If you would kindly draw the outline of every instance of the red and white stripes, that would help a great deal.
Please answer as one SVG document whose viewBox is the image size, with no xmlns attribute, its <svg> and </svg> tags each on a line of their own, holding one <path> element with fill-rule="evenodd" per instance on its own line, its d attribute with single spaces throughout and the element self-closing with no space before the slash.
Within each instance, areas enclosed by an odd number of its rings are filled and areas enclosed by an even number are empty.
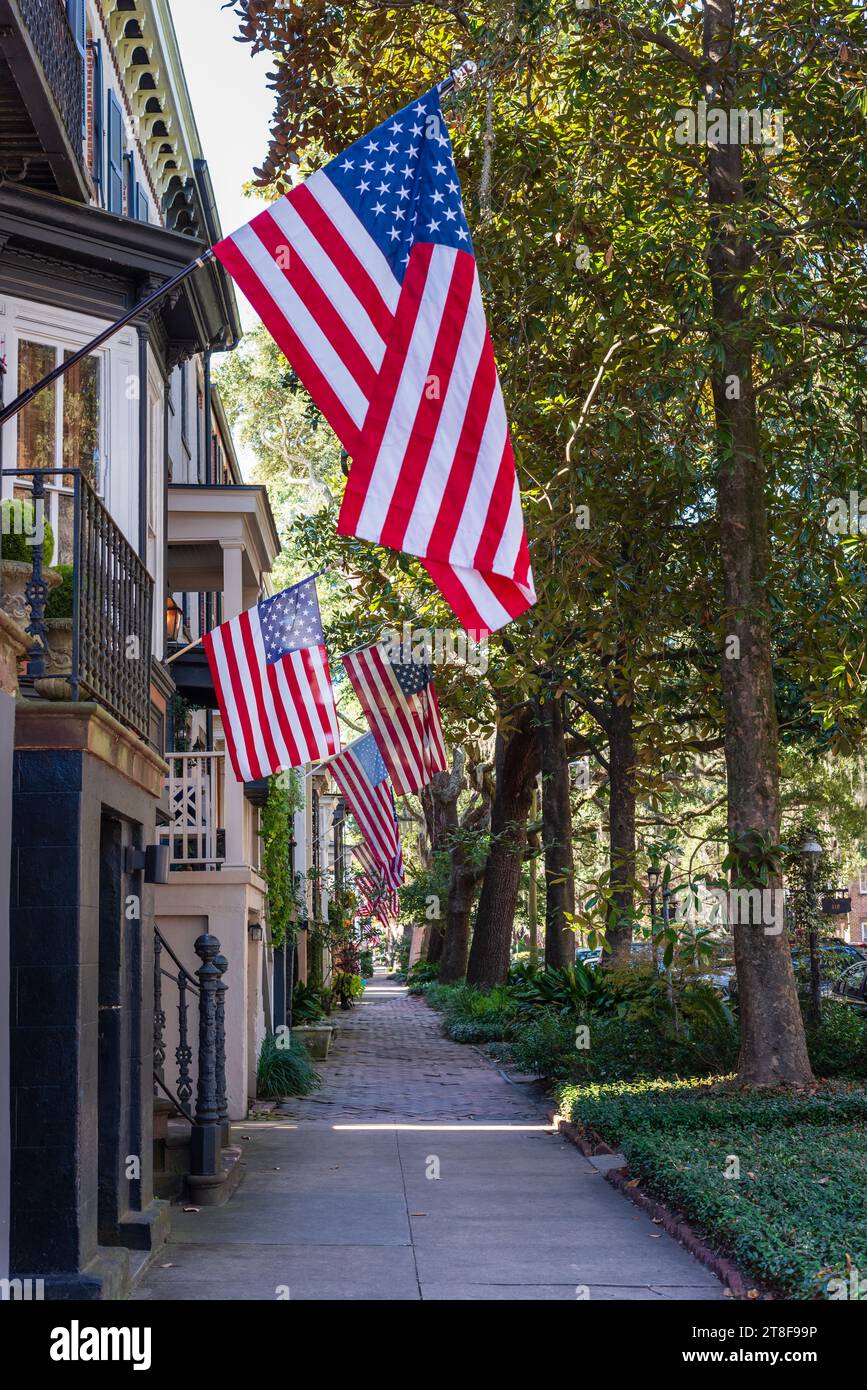
<svg viewBox="0 0 867 1390">
<path fill-rule="evenodd" d="M 257 780 L 281 769 L 331 756 L 341 746 L 326 649 L 317 645 L 292 652 L 273 664 L 267 664 L 258 610 L 253 608 L 217 627 L 203 638 L 222 714 L 226 742 L 237 781 Z"/>
</svg>

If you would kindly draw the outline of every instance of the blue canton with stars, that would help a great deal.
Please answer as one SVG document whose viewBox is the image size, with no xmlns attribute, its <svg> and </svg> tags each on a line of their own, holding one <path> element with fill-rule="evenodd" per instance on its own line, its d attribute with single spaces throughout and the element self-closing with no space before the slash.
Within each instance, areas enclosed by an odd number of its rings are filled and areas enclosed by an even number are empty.
<svg viewBox="0 0 867 1390">
<path fill-rule="evenodd" d="M 423 97 L 399 111 L 324 167 L 326 173 L 383 253 L 398 281 L 402 282 L 413 242 L 441 244 L 474 253 L 463 205 L 448 131 L 441 109 L 438 88 L 434 88 Z"/>
<path fill-rule="evenodd" d="M 266 599 L 258 604 L 258 609 L 267 665 L 273 665 L 289 654 L 302 648 L 324 645 L 325 639 L 321 619 L 315 580 L 311 578 Z"/>
<path fill-rule="evenodd" d="M 361 766 L 372 787 L 377 787 L 388 775 L 387 767 L 380 753 L 373 735 L 369 733 L 361 738 L 351 746 L 352 753 Z"/>
<path fill-rule="evenodd" d="M 410 660 L 391 659 L 390 664 L 399 685 L 403 693 L 407 698 L 419 694 L 429 685 L 432 678 L 432 672 L 430 667 L 427 663 Z"/>
</svg>

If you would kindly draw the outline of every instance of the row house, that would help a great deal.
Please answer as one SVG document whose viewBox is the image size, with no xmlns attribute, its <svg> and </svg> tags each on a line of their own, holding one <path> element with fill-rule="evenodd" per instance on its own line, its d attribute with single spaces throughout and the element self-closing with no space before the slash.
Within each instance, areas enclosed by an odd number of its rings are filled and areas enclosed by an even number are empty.
<svg viewBox="0 0 867 1390">
<path fill-rule="evenodd" d="M 9 1048 L 9 1069 L 0 1069 L 0 1275 L 44 1280 L 47 1298 L 118 1298 L 167 1233 L 169 1196 L 186 1170 L 204 1202 L 223 1200 L 237 1167 L 226 1144 L 229 1121 L 246 1113 L 263 1032 L 275 1022 L 274 979 L 257 822 L 267 787 L 238 784 L 227 767 L 224 740 L 201 646 L 188 644 L 267 593 L 279 544 L 264 488 L 244 483 L 212 371 L 216 356 L 235 347 L 241 330 L 232 286 L 213 259 L 30 402 L 0 433 L 4 520 L 0 563 L 0 1041 Z M 0 0 L 0 402 L 26 390 L 198 256 L 221 235 L 167 0 Z M 311 920 L 313 779 L 308 769 L 292 847 Z M 48 525 L 40 547 L 32 523 L 42 508 Z M 210 1050 L 199 1068 L 199 1022 Z M 284 964 L 276 1016 L 286 1011 Z"/>
</svg>

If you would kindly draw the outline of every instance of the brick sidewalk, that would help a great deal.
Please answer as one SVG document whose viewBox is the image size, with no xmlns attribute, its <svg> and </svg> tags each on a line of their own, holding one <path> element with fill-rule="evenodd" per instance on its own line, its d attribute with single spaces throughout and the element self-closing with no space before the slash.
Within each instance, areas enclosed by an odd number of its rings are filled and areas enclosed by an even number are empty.
<svg viewBox="0 0 867 1390">
<path fill-rule="evenodd" d="M 236 1125 L 233 1138 L 245 1148 L 243 1183 L 226 1207 L 195 1212 L 172 1207 L 172 1236 L 135 1290 L 136 1300 L 272 1299 L 357 1301 L 721 1299 L 724 1289 L 712 1274 L 606 1183 L 598 1170 L 550 1128 L 545 1101 L 530 1088 L 511 1084 L 478 1050 L 442 1038 L 437 1014 L 404 992 L 378 980 L 352 1012 L 337 1015 L 340 1031 L 327 1063 L 318 1064 L 324 1083 L 321 1091 L 283 1106 L 279 1119 Z"/>
<path fill-rule="evenodd" d="M 408 996 L 403 988 L 378 981 L 366 991 L 364 1005 L 331 1016 L 339 1029 L 326 1064 L 318 1066 L 323 1076 L 324 1086 L 311 1096 L 282 1106 L 281 1112 L 299 1120 L 321 1120 L 335 1116 L 388 1120 L 499 1120 L 506 1122 L 546 1120 L 549 1110 L 541 1099 L 510 1083 L 473 1047 L 453 1043 L 441 1034 L 440 1017 L 419 998 Z"/>
</svg>

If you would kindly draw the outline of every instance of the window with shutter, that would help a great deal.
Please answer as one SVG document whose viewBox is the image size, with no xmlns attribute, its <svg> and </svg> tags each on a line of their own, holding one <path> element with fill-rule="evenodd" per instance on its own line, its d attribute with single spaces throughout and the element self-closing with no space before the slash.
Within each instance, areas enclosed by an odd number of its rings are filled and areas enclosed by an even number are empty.
<svg viewBox="0 0 867 1390">
<path fill-rule="evenodd" d="M 91 171 L 96 185 L 100 203 L 105 204 L 104 171 L 104 110 L 103 67 L 101 42 L 93 39 L 90 43 L 91 61 L 92 105 L 92 129 L 90 133 Z"/>
<path fill-rule="evenodd" d="M 87 137 L 87 103 L 86 58 L 87 51 L 86 34 L 86 15 L 85 0 L 67 0 L 67 15 L 81 59 L 82 75 L 82 107 L 81 116 L 83 145 Z"/>
<path fill-rule="evenodd" d="M 113 92 L 108 91 L 108 174 L 107 189 L 108 211 L 122 215 L 123 209 L 123 129 L 121 108 Z"/>
<path fill-rule="evenodd" d="M 150 206 L 149 201 L 140 184 L 136 183 L 135 188 L 135 216 L 138 220 L 146 222 L 150 221 L 149 214 Z"/>
</svg>

